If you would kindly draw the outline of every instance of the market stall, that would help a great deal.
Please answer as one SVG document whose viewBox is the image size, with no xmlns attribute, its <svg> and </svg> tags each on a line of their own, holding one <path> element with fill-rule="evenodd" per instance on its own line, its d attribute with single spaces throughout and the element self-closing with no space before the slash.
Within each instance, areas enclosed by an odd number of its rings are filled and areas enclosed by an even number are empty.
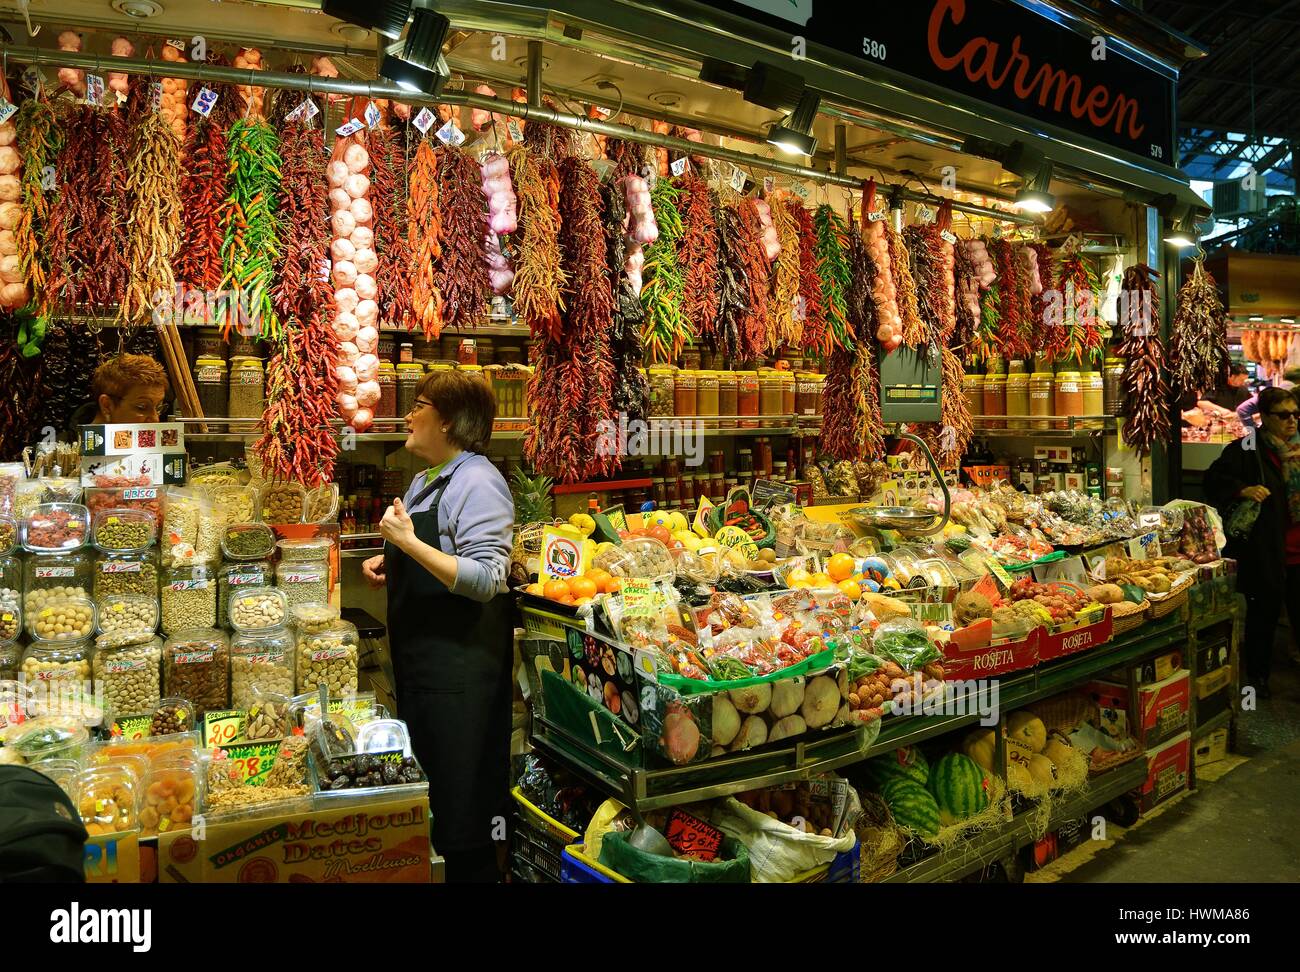
<svg viewBox="0 0 1300 972">
<path fill-rule="evenodd" d="M 516 745 L 554 761 L 520 768 L 516 877 L 728 881 L 940 875 L 950 849 L 981 839 L 999 860 L 1080 808 L 1144 786 L 1132 765 L 1154 740 L 1114 732 L 1124 763 L 1091 765 L 1101 711 L 1140 711 L 1134 665 L 1188 639 L 1187 616 L 1232 618 L 1231 565 L 1219 559 L 1212 510 L 1168 501 L 1162 469 L 1173 393 L 1210 381 L 1227 363 L 1222 306 L 1197 274 L 1180 292 L 1164 256 L 1162 222 L 1196 199 L 1172 166 L 1172 83 L 1179 61 L 1157 29 L 1130 25 L 1112 39 L 1133 122 L 1115 125 L 988 89 L 933 48 L 970 40 L 944 3 L 917 6 L 868 47 L 843 51 L 825 17 L 805 22 L 806 55 L 789 62 L 789 23 L 734 3 L 456 4 L 437 95 L 338 76 L 374 76 L 375 64 L 342 50 L 321 19 L 250 9 L 262 48 L 213 43 L 202 56 L 158 34 L 147 42 L 67 29 L 6 50 L 11 118 L 5 121 L 0 385 L 0 545 L 22 550 L 0 562 L 0 675 L 14 680 L 4 753 L 54 773 L 84 805 L 98 845 L 127 833 L 158 880 L 428 880 L 427 779 L 412 757 L 382 645 L 385 606 L 359 582 L 359 559 L 380 552 L 379 518 L 416 473 L 402 422 L 425 375 L 455 369 L 487 381 L 498 404 L 491 454 L 516 494 L 511 578 L 523 619 Z M 68 427 L 96 363 L 129 348 L 166 365 L 176 414 L 164 424 Z M 311 837 L 246 861 L 221 854 L 268 827 L 345 826 L 352 813 L 392 822 L 366 855 L 322 867 Z M 974 739 L 980 693 L 996 683 L 1005 714 L 1119 674 L 1123 703 L 1097 689 L 1050 726 L 1021 753 L 1009 715 Z M 987 0 L 983 26 L 1053 45 L 1094 27 Z M 598 819 L 555 819 L 565 772 L 612 805 Z M 644 861 L 647 818 L 679 847 L 705 839 L 704 856 Z M 46 713 L 52 684 L 92 682 L 104 691 L 72 712 Z M 1203 658 L 1216 700 L 1233 670 L 1231 635 Z M 1103 69 L 1078 51 L 1062 69 L 1094 89 Z M 905 750 L 913 773 L 891 791 L 881 756 Z"/>
</svg>

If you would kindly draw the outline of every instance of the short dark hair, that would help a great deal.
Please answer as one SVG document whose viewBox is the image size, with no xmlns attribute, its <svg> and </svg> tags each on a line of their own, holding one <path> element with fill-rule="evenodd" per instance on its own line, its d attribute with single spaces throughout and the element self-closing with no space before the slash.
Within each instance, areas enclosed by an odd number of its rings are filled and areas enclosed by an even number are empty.
<svg viewBox="0 0 1300 972">
<path fill-rule="evenodd" d="M 1248 375 L 1249 373 L 1248 368 L 1243 363 L 1235 363 L 1230 366 L 1229 375 Z"/>
<path fill-rule="evenodd" d="M 447 438 L 461 449 L 482 454 L 486 452 L 492 433 L 496 410 L 496 399 L 485 377 L 468 372 L 453 370 L 439 370 L 427 375 L 417 389 L 417 395 L 430 401 L 448 425 Z"/>
<path fill-rule="evenodd" d="M 1300 405 L 1292 391 L 1275 387 L 1269 387 L 1262 390 L 1259 394 L 1259 409 L 1261 414 L 1270 414 L 1279 404 L 1288 403 L 1295 405 Z"/>
</svg>

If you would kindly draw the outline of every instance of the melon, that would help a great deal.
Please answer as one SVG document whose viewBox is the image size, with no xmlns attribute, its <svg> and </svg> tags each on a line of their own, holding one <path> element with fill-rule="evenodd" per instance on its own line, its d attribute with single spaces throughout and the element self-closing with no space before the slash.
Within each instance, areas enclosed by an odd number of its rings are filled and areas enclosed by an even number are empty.
<svg viewBox="0 0 1300 972">
<path fill-rule="evenodd" d="M 1028 770 L 1031 777 L 1036 783 L 1048 785 L 1056 781 L 1056 768 L 1048 757 L 1041 754 L 1035 754 L 1029 759 Z"/>
<path fill-rule="evenodd" d="M 887 782 L 880 793 L 888 805 L 897 825 L 906 832 L 922 838 L 932 838 L 937 837 L 941 824 L 939 807 L 933 795 L 923 786 L 911 778 L 897 777 Z"/>
<path fill-rule="evenodd" d="M 929 766 L 922 752 L 916 747 L 903 747 L 892 752 L 867 761 L 866 768 L 870 779 L 879 786 L 889 779 L 900 777 L 908 778 L 924 788 L 929 781 Z"/>
<path fill-rule="evenodd" d="M 985 773 L 974 759 L 962 754 L 950 753 L 941 758 L 931 769 L 928 788 L 934 797 L 939 810 L 941 823 L 946 827 L 976 815 L 988 807 L 989 798 Z"/>
<path fill-rule="evenodd" d="M 962 745 L 963 752 L 985 770 L 992 773 L 994 767 L 994 759 L 996 751 L 996 734 L 992 728 L 980 728 L 971 731 L 965 738 Z"/>
<path fill-rule="evenodd" d="M 1013 713 L 1007 718 L 1006 733 L 1008 739 L 1022 742 L 1035 753 L 1041 753 L 1046 746 L 1047 738 L 1047 733 L 1045 725 L 1038 717 L 1027 711 L 1022 710 Z"/>
<path fill-rule="evenodd" d="M 1048 743 L 1043 753 L 1055 766 L 1059 767 L 1071 760 L 1074 751 L 1071 745 L 1054 736 Z"/>
</svg>

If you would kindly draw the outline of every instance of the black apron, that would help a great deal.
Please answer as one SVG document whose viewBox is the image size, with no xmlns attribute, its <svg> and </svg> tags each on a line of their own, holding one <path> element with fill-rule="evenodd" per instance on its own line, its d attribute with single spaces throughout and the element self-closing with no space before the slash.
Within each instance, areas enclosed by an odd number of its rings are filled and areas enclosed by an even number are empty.
<svg viewBox="0 0 1300 972">
<path fill-rule="evenodd" d="M 512 717 L 513 604 L 508 594 L 500 594 L 484 604 L 455 594 L 412 558 L 390 543 L 385 543 L 385 564 L 388 599 L 388 627 L 398 715 L 407 722 L 414 752 L 428 778 L 434 849 L 440 853 L 478 849 L 493 843 L 498 817 L 509 819 L 509 769 Z M 442 551 L 438 523 L 440 499 L 453 472 L 435 479 L 410 505 L 416 506 L 432 493 L 435 499 L 427 512 L 411 513 L 415 534 L 422 541 Z"/>
</svg>

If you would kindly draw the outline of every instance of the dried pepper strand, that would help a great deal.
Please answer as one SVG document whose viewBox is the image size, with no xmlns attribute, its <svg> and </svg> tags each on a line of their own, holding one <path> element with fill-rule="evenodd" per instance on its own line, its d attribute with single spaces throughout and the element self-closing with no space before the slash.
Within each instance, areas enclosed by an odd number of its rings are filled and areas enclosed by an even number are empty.
<svg viewBox="0 0 1300 972">
<path fill-rule="evenodd" d="M 561 312 L 564 308 L 561 292 L 567 281 L 561 262 L 559 244 L 558 175 L 552 164 L 522 146 L 517 146 L 509 151 L 513 184 L 518 202 L 519 226 L 519 255 L 516 261 L 513 300 L 516 311 L 527 323 L 533 336 L 547 335 L 557 337 L 562 324 Z"/>
<path fill-rule="evenodd" d="M 1008 359 L 1025 358 L 1029 352 L 1029 343 L 1026 331 L 1026 322 L 1021 320 L 1016 273 L 1011 245 L 1009 241 L 1002 239 L 987 240 L 989 256 L 997 275 L 997 282 L 989 288 L 996 317 L 996 341 L 999 354 Z"/>
<path fill-rule="evenodd" d="M 441 255 L 441 222 L 438 192 L 438 170 L 439 158 L 428 139 L 422 139 L 412 162 L 408 183 L 408 247 L 410 255 L 407 280 L 412 312 L 411 327 L 418 323 L 427 339 L 437 340 L 443 326 L 442 296 L 437 284 L 436 267 Z"/>
<path fill-rule="evenodd" d="M 369 201 L 372 207 L 375 250 L 378 261 L 376 280 L 380 323 L 410 329 L 414 326 L 411 292 L 407 285 L 411 256 L 408 240 L 406 166 L 394 134 L 383 124 L 370 131 L 369 155 L 371 160 Z"/>
<path fill-rule="evenodd" d="M 743 332 L 748 296 L 748 282 L 744 264 L 741 257 L 740 216 L 734 207 L 719 205 L 714 214 L 719 250 L 719 308 L 717 322 L 718 345 L 730 358 L 737 360 L 745 357 L 743 346 Z"/>
<path fill-rule="evenodd" d="M 1164 351 L 1159 335 L 1159 294 L 1154 282 L 1160 273 L 1145 265 L 1139 264 L 1125 270 L 1122 286 L 1127 299 L 1121 306 L 1121 326 L 1123 338 L 1117 350 L 1125 360 L 1123 383 L 1127 402 L 1124 441 L 1142 455 L 1148 453 L 1154 443 L 1168 440 L 1170 431 L 1168 408 L 1169 391 L 1162 373 L 1165 364 Z"/>
<path fill-rule="evenodd" d="M 772 295 L 770 309 L 771 327 L 778 346 L 799 347 L 802 340 L 803 326 L 802 315 L 798 314 L 799 306 L 801 254 L 797 223 L 792 208 L 774 200 L 771 206 L 773 225 L 782 249 L 771 269 Z"/>
<path fill-rule="evenodd" d="M 953 333 L 950 339 L 950 346 L 962 347 L 973 341 L 980 326 L 980 317 L 973 313 L 965 299 L 956 299 L 955 304 L 955 324 Z M 964 245 L 954 246 L 954 276 L 960 293 L 966 285 L 962 282 L 975 280 L 975 268 Z"/>
<path fill-rule="evenodd" d="M 323 300 L 306 324 L 293 315 L 284 320 L 285 340 L 268 365 L 266 385 L 267 407 L 263 416 L 263 434 L 254 447 L 267 478 L 275 481 L 296 482 L 312 488 L 332 481 L 339 443 L 330 425 L 335 409 L 334 399 L 337 392 L 335 369 L 337 345 L 331 334 L 325 309 L 328 305 Z"/>
<path fill-rule="evenodd" d="M 911 257 L 902 234 L 894 230 L 891 223 L 886 221 L 885 226 L 890 258 L 890 267 L 896 289 L 896 302 L 902 324 L 902 337 L 905 344 L 912 348 L 917 348 L 928 342 L 930 338 L 926 324 L 921 318 L 917 285 L 911 270 Z"/>
<path fill-rule="evenodd" d="M 157 112 L 145 111 L 133 126 L 130 158 L 127 170 L 127 188 L 131 201 L 131 215 L 127 226 L 128 278 L 119 313 L 119 321 L 139 323 L 159 302 L 172 300 L 175 284 L 172 261 L 179 247 L 181 235 L 181 202 L 179 191 L 181 166 L 180 143 L 170 125 Z"/>
<path fill-rule="evenodd" d="M 1076 359 L 1081 362 L 1097 357 L 1101 354 L 1102 342 L 1097 314 L 1097 296 L 1099 283 L 1091 267 L 1077 252 L 1067 252 L 1060 261 L 1056 288 L 1062 296 L 1065 332 L 1065 344 L 1059 359 Z M 1059 338 L 1053 346 L 1060 346 Z"/>
<path fill-rule="evenodd" d="M 657 240 L 645 248 L 644 281 L 640 296 L 645 315 L 642 327 L 642 338 L 651 363 L 673 362 L 679 356 L 685 343 L 693 337 L 687 317 L 683 314 L 685 279 L 679 260 L 678 248 L 683 239 L 684 227 L 679 207 L 683 199 L 683 191 L 667 179 L 657 181 L 650 191 L 652 208 L 659 231 Z"/>
<path fill-rule="evenodd" d="M 851 276 L 844 297 L 850 336 L 854 341 L 852 349 L 836 349 L 831 356 L 825 388 L 822 433 L 820 443 L 822 450 L 838 459 L 854 461 L 883 454 L 884 442 L 880 418 L 874 337 L 876 322 L 876 306 L 873 297 L 873 287 L 878 269 L 856 224 L 848 224 L 844 246 Z"/>
<path fill-rule="evenodd" d="M 438 179 L 438 200 L 440 208 L 442 239 L 442 254 L 435 271 L 436 286 L 441 294 L 444 324 L 451 327 L 472 328 L 482 321 L 492 292 L 486 262 L 483 257 L 483 243 L 487 230 L 487 219 L 483 207 L 481 167 L 474 157 L 457 148 L 445 146 L 439 150 Z"/>
<path fill-rule="evenodd" d="M 221 210 L 223 287 L 239 290 L 252 320 L 260 323 L 261 338 L 279 343 L 284 332 L 272 302 L 275 263 L 281 253 L 277 214 L 281 177 L 278 136 L 268 123 L 258 117 L 237 121 L 228 133 L 228 158 L 229 194 Z M 228 316 L 224 324 L 225 335 L 239 322 Z"/>
<path fill-rule="evenodd" d="M 716 204 L 715 194 L 703 180 L 693 175 L 686 175 L 679 180 L 682 198 L 678 208 L 681 216 L 682 230 L 677 259 L 683 278 L 682 312 L 692 333 L 711 342 L 715 341 L 718 312 L 718 276 L 719 258 L 714 211 Z M 661 217 L 659 223 L 662 235 L 663 225 Z M 654 207 L 657 218 L 660 211 Z"/>
<path fill-rule="evenodd" d="M 183 153 L 184 165 L 180 190 L 183 217 L 181 243 L 174 261 L 175 278 L 183 287 L 212 292 L 220 288 L 224 274 L 221 255 L 224 232 L 221 220 L 221 210 L 229 193 L 227 128 L 237 120 L 236 99 L 232 86 L 210 82 L 205 85 L 217 94 L 217 100 L 207 117 L 197 116 L 188 127 Z M 209 58 L 209 63 L 221 64 L 220 59 Z"/>
<path fill-rule="evenodd" d="M 1056 325 L 1049 317 L 1049 296 L 1056 289 L 1055 276 L 1053 272 L 1055 261 L 1047 244 L 1040 241 L 1035 241 L 1026 245 L 1034 252 L 1036 258 L 1041 292 L 1031 296 L 1030 311 L 1032 318 L 1033 346 L 1036 351 L 1045 354 L 1052 354 L 1054 350 L 1052 342 Z"/>
<path fill-rule="evenodd" d="M 0 387 L 6 390 L 0 397 L 0 461 L 14 461 L 19 460 L 22 448 L 39 437 L 38 428 L 34 423 L 35 414 L 40 402 L 38 391 L 39 374 L 43 363 L 43 357 L 25 358 L 19 350 L 18 318 L 13 315 L 0 313 Z"/>
<path fill-rule="evenodd" d="M 53 106 L 43 98 L 29 98 L 20 108 L 15 120 L 18 147 L 22 157 L 21 189 L 23 206 L 18 225 L 14 228 L 15 247 L 23 280 L 27 283 L 31 296 L 29 306 L 37 318 L 48 319 L 50 311 L 50 298 L 47 290 L 48 272 L 48 258 L 44 248 L 51 215 L 51 207 L 42 184 L 45 169 L 57 156 L 61 146 L 62 135 Z"/>
<path fill-rule="evenodd" d="M 328 258 L 329 235 L 327 222 L 329 211 L 325 173 L 320 161 L 320 135 L 300 121 L 291 121 L 283 126 L 280 139 L 282 167 L 280 219 L 283 239 L 283 258 L 279 264 L 274 293 L 275 310 L 282 320 L 294 316 L 301 321 L 309 318 L 322 285 Z"/>
<path fill-rule="evenodd" d="M 800 297 L 803 327 L 802 344 L 804 348 L 819 353 L 825 344 L 827 323 L 816 251 L 817 237 L 811 211 L 792 199 L 787 205 L 790 212 L 795 219 L 800 248 Z"/>
<path fill-rule="evenodd" d="M 746 298 L 739 325 L 742 356 L 746 359 L 757 359 L 772 345 L 768 322 L 768 299 L 770 266 L 767 260 L 762 241 L 763 228 L 752 198 L 739 201 L 736 209 L 738 216 L 737 231 L 738 255 L 744 267 Z"/>
<path fill-rule="evenodd" d="M 626 197 L 619 178 L 604 185 L 602 192 L 605 206 L 604 227 L 610 277 L 615 281 L 614 305 L 609 340 L 615 383 L 612 399 L 613 412 L 626 414 L 630 420 L 644 420 L 649 396 L 648 382 L 641 369 L 644 352 L 641 337 L 645 311 L 626 274 L 627 238 L 624 225 L 626 214 Z M 618 158 L 617 146 L 627 144 L 613 139 L 608 149 Z"/>
<path fill-rule="evenodd" d="M 925 328 L 925 344 L 932 340 L 945 345 L 956 328 L 954 297 L 949 285 L 948 270 L 945 259 L 945 248 L 949 245 L 942 239 L 938 226 L 931 224 L 909 226 L 903 230 L 903 237 L 911 262 L 910 268 L 916 288 L 919 316 Z"/>
<path fill-rule="evenodd" d="M 1176 310 L 1171 327 L 1169 354 L 1172 390 L 1179 397 L 1195 393 L 1207 393 L 1228 378 L 1229 354 L 1227 347 L 1227 317 L 1213 276 L 1205 269 L 1203 259 L 1196 259 L 1190 274 L 1178 293 Z"/>
<path fill-rule="evenodd" d="M 849 326 L 846 317 L 845 293 L 850 283 L 851 271 L 844 251 L 845 223 L 827 203 L 817 208 L 813 216 L 816 234 L 815 254 L 822 295 L 822 305 L 826 312 L 827 327 L 822 334 L 821 352 L 828 353 L 833 347 L 850 347 Z"/>
</svg>

